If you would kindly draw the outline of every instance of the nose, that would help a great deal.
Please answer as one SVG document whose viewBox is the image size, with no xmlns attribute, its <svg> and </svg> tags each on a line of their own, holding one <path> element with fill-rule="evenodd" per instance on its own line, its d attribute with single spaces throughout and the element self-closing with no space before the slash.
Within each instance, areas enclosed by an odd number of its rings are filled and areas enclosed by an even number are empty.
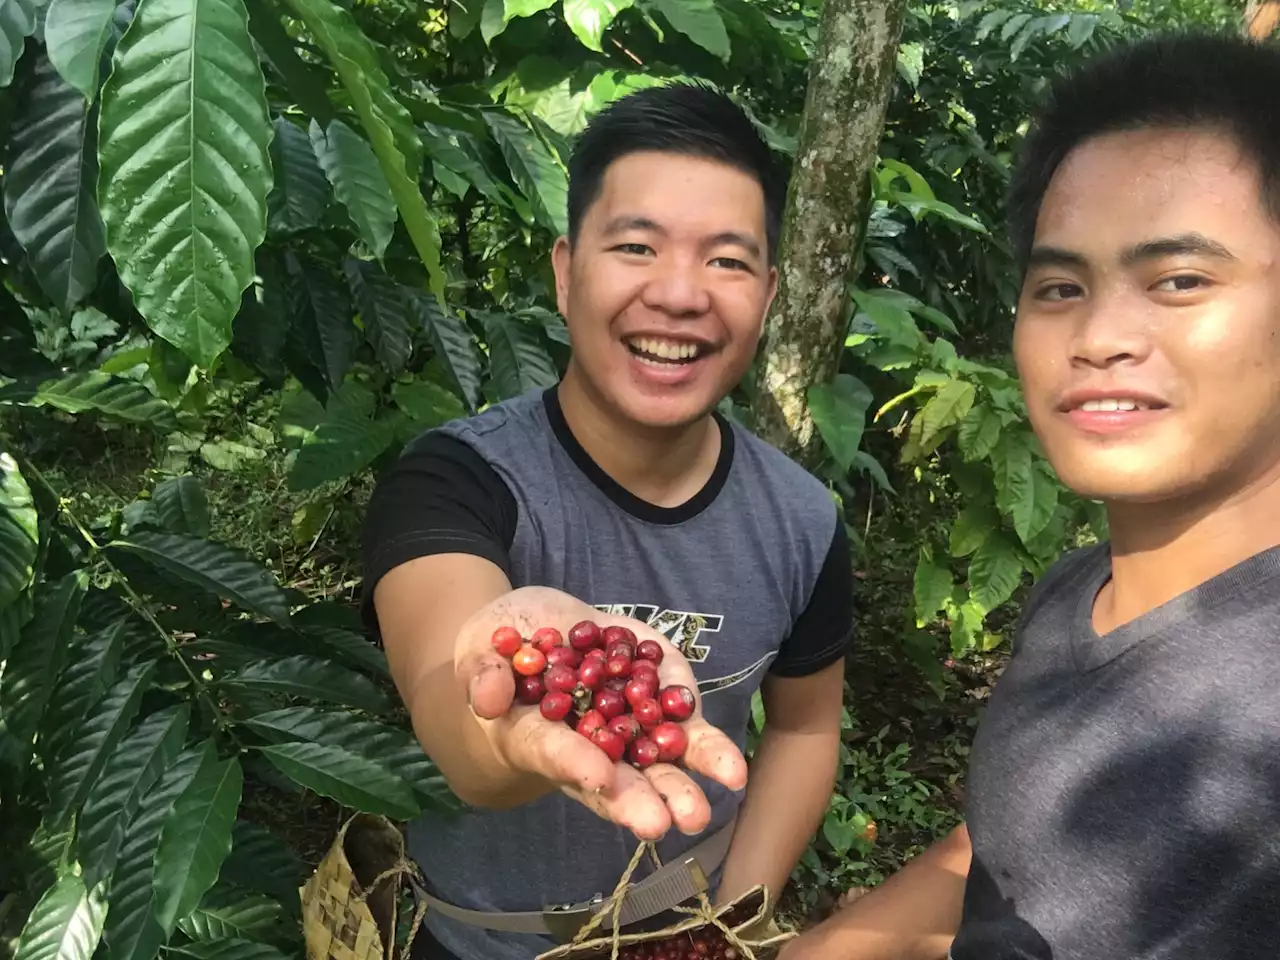
<svg viewBox="0 0 1280 960">
<path fill-rule="evenodd" d="M 690 317 L 703 314 L 710 309 L 711 301 L 710 293 L 703 275 L 703 266 L 697 259 L 690 257 L 669 255 L 659 257 L 651 269 L 642 294 L 642 301 L 646 307 L 677 317 Z"/>
<path fill-rule="evenodd" d="M 1146 359 L 1152 350 L 1148 319 L 1142 305 L 1097 300 L 1077 318 L 1070 347 L 1072 362 L 1077 365 L 1105 369 L 1121 363 L 1139 363 Z"/>
</svg>

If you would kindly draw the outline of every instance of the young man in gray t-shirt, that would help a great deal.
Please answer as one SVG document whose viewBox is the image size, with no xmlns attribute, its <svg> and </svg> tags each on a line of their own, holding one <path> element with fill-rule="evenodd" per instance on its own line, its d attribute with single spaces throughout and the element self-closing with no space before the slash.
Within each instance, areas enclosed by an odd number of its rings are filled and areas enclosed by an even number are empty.
<svg viewBox="0 0 1280 960">
<path fill-rule="evenodd" d="M 1022 615 L 1010 664 L 998 682 L 974 743 L 968 781 L 967 826 L 910 864 L 881 888 L 784 949 L 783 960 L 953 959 L 958 960 L 1270 960 L 1280 952 L 1280 48 L 1237 38 L 1158 38 L 1115 52 L 1056 84 L 1023 149 L 1011 191 L 1011 234 L 1025 268 L 1013 346 L 1032 426 L 1065 485 L 1107 507 L 1110 541 L 1067 555 L 1042 578 Z"/>
<path fill-rule="evenodd" d="M 623 927 L 659 924 L 700 880 L 684 862 L 692 855 L 713 899 L 728 900 L 762 882 L 778 894 L 827 808 L 838 762 L 844 657 L 851 633 L 853 581 L 845 529 L 824 484 L 715 410 L 750 365 L 776 285 L 776 256 L 785 185 L 759 132 L 732 100 L 702 86 L 675 84 L 631 94 L 591 121 L 570 163 L 569 234 L 552 252 L 560 304 L 572 342 L 572 359 L 560 384 L 516 397 L 419 437 L 377 486 L 365 527 L 366 615 L 382 636 L 395 680 L 421 741 L 468 809 L 456 818 L 432 811 L 408 827 L 408 847 L 425 874 L 428 913 L 415 953 L 419 960 L 526 960 L 566 937 L 592 913 L 591 898 L 612 891 L 641 838 L 656 839 L 662 861 L 685 876 L 653 874 L 646 860 L 634 879 L 650 886 L 623 908 Z M 663 682 L 687 684 L 700 698 L 683 766 L 657 762 L 642 772 L 614 762 L 579 733 L 513 701 L 511 672 L 489 645 L 498 625 L 568 630 L 581 620 L 621 625 L 664 645 Z M 749 771 L 743 758 L 753 692 L 762 692 L 767 722 Z"/>
</svg>

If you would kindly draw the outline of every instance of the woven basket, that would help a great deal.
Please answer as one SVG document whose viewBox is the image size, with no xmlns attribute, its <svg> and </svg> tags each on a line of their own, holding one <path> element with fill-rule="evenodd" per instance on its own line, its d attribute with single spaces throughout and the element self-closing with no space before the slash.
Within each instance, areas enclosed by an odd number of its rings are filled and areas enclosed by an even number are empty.
<svg viewBox="0 0 1280 960">
<path fill-rule="evenodd" d="M 359 813 L 344 823 L 330 848 L 307 883 L 300 890 L 307 960 L 395 960 L 395 937 L 399 880 L 412 869 L 405 856 L 402 834 L 388 819 Z"/>
</svg>

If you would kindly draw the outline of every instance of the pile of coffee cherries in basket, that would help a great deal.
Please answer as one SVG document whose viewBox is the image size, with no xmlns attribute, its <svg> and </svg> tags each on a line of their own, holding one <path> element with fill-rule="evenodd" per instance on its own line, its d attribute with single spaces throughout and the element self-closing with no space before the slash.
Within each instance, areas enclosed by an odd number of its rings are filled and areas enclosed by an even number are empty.
<svg viewBox="0 0 1280 960">
<path fill-rule="evenodd" d="M 653 639 L 638 641 L 632 629 L 615 625 L 603 628 L 591 621 L 581 621 L 569 630 L 567 639 L 554 627 L 539 628 L 526 640 L 515 627 L 501 626 L 492 635 L 492 647 L 510 662 L 515 675 L 518 702 L 539 706 L 542 716 L 553 722 L 565 722 L 605 752 L 616 763 L 626 760 L 640 770 L 658 762 L 675 763 L 684 755 L 688 737 L 680 722 L 689 719 L 696 705 L 692 690 L 682 685 L 659 686 L 658 667 L 663 658 L 663 647 Z"/>
<path fill-rule="evenodd" d="M 621 947 L 619 953 L 620 960 L 739 960 L 743 954 L 730 944 L 720 930 L 713 928 L 677 935 L 658 940 L 626 944 Z"/>
</svg>

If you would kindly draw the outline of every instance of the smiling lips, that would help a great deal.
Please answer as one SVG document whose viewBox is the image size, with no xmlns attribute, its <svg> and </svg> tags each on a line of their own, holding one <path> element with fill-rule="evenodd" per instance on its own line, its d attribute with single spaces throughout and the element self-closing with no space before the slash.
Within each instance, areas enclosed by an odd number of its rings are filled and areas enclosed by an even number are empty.
<svg viewBox="0 0 1280 960">
<path fill-rule="evenodd" d="M 1099 434 L 1116 434 L 1144 425 L 1168 408 L 1168 404 L 1158 398 L 1144 395 L 1128 396 L 1118 393 L 1107 395 L 1096 391 L 1088 393 L 1078 392 L 1067 396 L 1059 408 L 1076 427 L 1088 433 Z"/>
<path fill-rule="evenodd" d="M 644 360 L 660 363 L 675 363 L 688 362 L 696 359 L 710 351 L 707 346 L 697 342 L 644 336 L 630 338 L 626 341 L 632 352 Z"/>
</svg>

